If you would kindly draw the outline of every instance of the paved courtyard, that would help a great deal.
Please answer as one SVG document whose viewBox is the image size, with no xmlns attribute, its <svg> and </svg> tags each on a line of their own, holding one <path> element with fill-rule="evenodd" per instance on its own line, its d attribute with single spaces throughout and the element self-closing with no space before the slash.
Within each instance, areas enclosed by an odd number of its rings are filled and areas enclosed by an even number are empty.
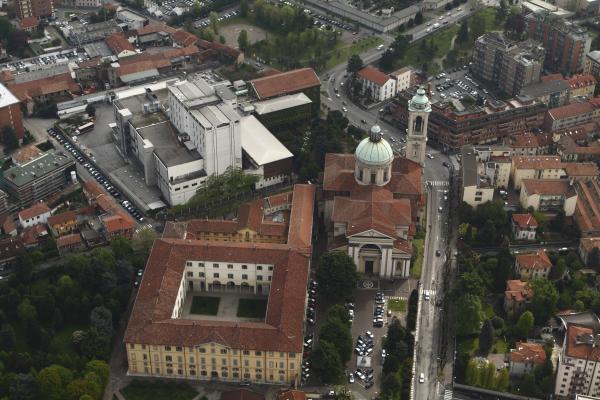
<svg viewBox="0 0 600 400">
<path fill-rule="evenodd" d="M 261 295 L 256 295 L 249 293 L 223 292 L 188 292 L 185 299 L 181 318 L 196 320 L 210 320 L 233 321 L 262 321 L 265 319 L 249 318 L 237 317 L 239 299 L 267 299 L 267 296 Z M 192 302 L 194 297 L 217 297 L 220 299 L 217 313 L 216 315 L 194 314 L 190 313 Z"/>
</svg>

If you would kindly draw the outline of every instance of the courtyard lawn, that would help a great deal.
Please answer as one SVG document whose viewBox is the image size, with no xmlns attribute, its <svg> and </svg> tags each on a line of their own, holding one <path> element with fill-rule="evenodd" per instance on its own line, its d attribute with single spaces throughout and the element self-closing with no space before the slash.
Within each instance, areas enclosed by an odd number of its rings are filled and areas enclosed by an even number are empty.
<svg viewBox="0 0 600 400">
<path fill-rule="evenodd" d="M 219 303 L 220 299 L 217 297 L 213 297 L 193 296 L 192 303 L 190 311 L 191 314 L 212 315 L 217 315 L 218 311 Z"/>
<path fill-rule="evenodd" d="M 267 301 L 266 299 L 240 299 L 238 304 L 237 317 L 246 318 L 264 318 L 266 313 Z"/>
<path fill-rule="evenodd" d="M 156 381 L 147 381 L 133 380 L 128 386 L 121 390 L 122 395 L 128 400 L 162 400 L 166 399 L 173 400 L 191 400 L 198 394 L 197 391 L 185 383 L 166 382 Z"/>
<path fill-rule="evenodd" d="M 394 312 L 405 312 L 406 310 L 406 300 L 400 299 L 392 299 L 388 300 L 388 309 Z"/>
<path fill-rule="evenodd" d="M 423 238 L 418 239 L 414 238 L 413 241 L 413 247 L 416 251 L 415 258 L 410 270 L 410 276 L 413 278 L 420 278 L 423 260 L 424 242 Z"/>
</svg>

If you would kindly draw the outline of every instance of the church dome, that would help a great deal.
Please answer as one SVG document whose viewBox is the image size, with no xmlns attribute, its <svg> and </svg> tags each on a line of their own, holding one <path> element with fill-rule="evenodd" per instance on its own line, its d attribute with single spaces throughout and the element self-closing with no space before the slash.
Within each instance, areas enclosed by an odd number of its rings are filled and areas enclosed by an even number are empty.
<svg viewBox="0 0 600 400">
<path fill-rule="evenodd" d="M 425 88 L 420 87 L 412 98 L 409 102 L 409 110 L 413 110 L 430 111 L 431 109 L 430 101 L 429 100 L 424 89 Z"/>
<path fill-rule="evenodd" d="M 391 146 L 382 136 L 381 129 L 378 125 L 374 125 L 371 129 L 369 137 L 362 140 L 357 147 L 355 152 L 355 156 L 358 161 L 366 165 L 379 166 L 390 164 L 394 158 L 394 154 Z"/>
</svg>

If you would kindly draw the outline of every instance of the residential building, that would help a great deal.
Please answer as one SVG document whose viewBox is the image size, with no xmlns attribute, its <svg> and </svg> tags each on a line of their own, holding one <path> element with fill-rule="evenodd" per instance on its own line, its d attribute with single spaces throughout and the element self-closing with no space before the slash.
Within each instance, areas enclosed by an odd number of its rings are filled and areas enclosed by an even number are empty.
<svg viewBox="0 0 600 400">
<path fill-rule="evenodd" d="M 479 171 L 479 163 L 477 157 L 477 153 L 472 146 L 464 146 L 461 151 L 462 159 L 462 181 L 463 187 L 461 200 L 473 207 L 493 200 L 494 188 L 491 184 L 489 179 L 485 175 Z"/>
<path fill-rule="evenodd" d="M 507 314 L 512 312 L 512 315 L 519 315 L 524 312 L 527 306 L 531 301 L 533 297 L 533 291 L 529 286 L 528 282 L 517 280 L 507 280 L 507 287 L 505 291 L 504 304 L 504 309 Z"/>
<path fill-rule="evenodd" d="M 600 143 L 596 140 L 590 140 L 587 136 L 583 139 L 576 140 L 575 135 L 562 135 L 558 141 L 556 148 L 557 150 L 557 154 L 565 161 L 577 163 L 588 161 L 594 162 L 600 160 Z"/>
<path fill-rule="evenodd" d="M 532 214 L 513 214 L 511 224 L 513 233 L 516 239 L 521 240 L 536 240 L 536 233 L 538 226 L 538 222 Z"/>
<path fill-rule="evenodd" d="M 580 394 L 584 394 L 597 397 L 600 396 L 600 369 L 597 364 L 600 363 L 600 349 L 597 345 L 598 332 L 590 327 L 576 324 L 567 324 L 563 345 L 558 358 L 558 362 L 554 393 L 559 399 L 563 399 L 572 398 Z"/>
<path fill-rule="evenodd" d="M 512 149 L 506 146 L 496 145 L 492 146 L 479 146 L 473 147 L 473 150 L 476 154 L 478 171 L 487 178 L 490 184 L 495 188 L 508 188 L 511 168 L 511 159 Z"/>
<path fill-rule="evenodd" d="M 276 400 L 306 400 L 307 398 L 306 393 L 300 390 L 288 389 L 283 389 L 279 391 L 275 394 L 275 396 Z"/>
<path fill-rule="evenodd" d="M 369 137 L 362 140 L 356 148 L 355 154 L 327 154 L 325 158 L 325 168 L 323 182 L 323 201 L 321 211 L 324 215 L 328 238 L 328 249 L 346 251 L 354 261 L 359 272 L 387 279 L 409 276 L 412 251 L 411 240 L 415 233 L 422 204 L 421 174 L 422 166 L 411 160 L 394 156 L 391 145 L 382 137 L 380 127 L 376 125 L 371 128 Z"/>
<path fill-rule="evenodd" d="M 572 163 L 565 163 L 565 171 L 570 180 L 575 181 L 585 181 L 594 179 L 598 179 L 600 175 L 600 169 L 596 163 L 592 162 L 576 162 Z"/>
<path fill-rule="evenodd" d="M 71 234 L 77 227 L 77 216 L 82 212 L 79 210 L 71 210 L 65 212 L 53 215 L 48 218 L 47 223 L 51 230 L 54 236 L 62 236 L 67 234 Z"/>
<path fill-rule="evenodd" d="M 18 100 L 7 88 L 7 87 L 0 83 L 0 133 L 4 127 L 11 127 L 15 133 L 16 138 L 21 142 L 24 136 L 24 130 L 20 105 Z"/>
<path fill-rule="evenodd" d="M 571 89 L 571 101 L 578 97 L 593 97 L 595 88 L 597 83 L 597 79 L 593 75 L 589 74 L 579 74 L 573 76 L 566 79 Z"/>
<path fill-rule="evenodd" d="M 314 117 L 319 114 L 320 108 L 320 80 L 312 68 L 303 68 L 267 76 L 249 81 L 251 92 L 258 100 L 266 100 L 277 97 L 302 92 L 311 100 L 312 104 L 311 110 Z"/>
<path fill-rule="evenodd" d="M 580 238 L 580 241 L 578 249 L 579 254 L 585 266 L 590 267 L 595 263 L 600 264 L 600 237 L 589 237 L 585 238 Z"/>
<path fill-rule="evenodd" d="M 6 193 L 4 191 L 0 190 L 0 215 L 4 214 L 7 211 L 9 207 L 8 201 L 8 197 Z"/>
<path fill-rule="evenodd" d="M 46 224 L 51 214 L 50 208 L 43 202 L 39 202 L 19 212 L 18 216 L 20 224 L 23 228 L 27 228 L 33 226 L 37 224 Z"/>
<path fill-rule="evenodd" d="M 560 179 L 566 179 L 566 173 L 564 169 L 564 164 L 559 156 L 545 155 L 543 156 L 515 156 L 512 158 L 511 173 L 511 180 L 515 189 L 519 189 L 523 180 L 526 179 L 531 179 L 544 180 L 549 179 L 553 180 Z"/>
<path fill-rule="evenodd" d="M 13 220 L 13 216 L 10 214 L 5 214 L 0 217 L 0 219 L 2 222 L 1 230 L 4 235 L 8 235 L 14 237 L 18 235 L 18 233 L 16 225 Z"/>
<path fill-rule="evenodd" d="M 600 79 L 600 50 L 596 50 L 589 52 L 586 56 L 583 73 L 586 74 L 590 74 L 596 78 L 596 80 Z"/>
<path fill-rule="evenodd" d="M 105 41 L 110 50 L 120 59 L 127 57 L 132 56 L 137 54 L 134 47 L 125 36 L 125 34 L 121 32 L 117 32 L 105 38 Z"/>
<path fill-rule="evenodd" d="M 402 68 L 395 71 L 390 74 L 391 76 L 395 77 L 396 81 L 396 93 L 406 90 L 413 86 L 414 80 L 414 74 L 411 68 L 407 67 Z"/>
<path fill-rule="evenodd" d="M 517 95 L 523 87 L 539 81 L 544 58 L 544 49 L 539 44 L 532 41 L 516 43 L 509 40 L 500 32 L 490 32 L 479 37 L 475 42 L 472 70 L 474 75 L 484 81 L 495 85 L 503 92 L 509 95 Z"/>
<path fill-rule="evenodd" d="M 543 364 L 547 358 L 543 343 L 523 342 L 517 342 L 515 348 L 510 350 L 509 360 L 510 362 L 510 375 L 515 376 L 521 376 L 528 373 L 532 373 L 535 367 Z"/>
<path fill-rule="evenodd" d="M 15 2 L 17 18 L 20 20 L 30 17 L 43 18 L 48 17 L 53 15 L 53 4 L 52 0 L 16 0 Z"/>
<path fill-rule="evenodd" d="M 551 270 L 553 266 L 547 254 L 544 250 L 537 250 L 536 252 L 516 255 L 515 260 L 515 269 L 518 276 L 525 279 L 548 278 Z"/>
<path fill-rule="evenodd" d="M 4 267 L 13 263 L 16 259 L 25 254 L 25 248 L 22 241 L 20 237 L 11 237 L 0 239 L 0 266 Z"/>
<path fill-rule="evenodd" d="M 67 155 L 59 151 L 51 150 L 37 158 L 21 165 L 17 165 L 3 171 L 1 183 L 6 193 L 18 202 L 21 207 L 27 207 L 40 200 L 60 191 L 68 185 L 74 183 L 71 177 L 71 171 L 75 171 L 75 164 L 73 159 Z"/>
<path fill-rule="evenodd" d="M 21 238 L 24 245 L 26 249 L 33 249 L 37 248 L 47 241 L 49 234 L 46 225 L 47 224 L 39 223 L 32 226 L 25 228 L 21 233 Z"/>
<path fill-rule="evenodd" d="M 509 137 L 509 142 L 508 144 L 511 149 L 511 154 L 514 156 L 529 156 L 544 155 L 549 153 L 552 142 L 552 136 L 548 134 L 522 133 Z"/>
<path fill-rule="evenodd" d="M 133 233 L 135 228 L 135 224 L 134 220 L 130 217 L 121 213 L 116 215 L 104 216 L 100 219 L 103 226 L 103 232 L 106 240 L 110 242 L 114 237 L 121 236 L 130 239 L 133 237 Z"/>
<path fill-rule="evenodd" d="M 574 23 L 565 19 L 559 18 L 547 13 L 530 13 L 525 17 L 527 37 L 541 42 L 546 50 L 544 67 L 549 70 L 563 73 L 565 75 L 572 75 L 581 72 L 583 68 L 585 55 L 589 52 L 591 43 L 591 37 L 585 30 Z"/>
<path fill-rule="evenodd" d="M 502 142 L 512 135 L 533 130 L 542 126 L 546 108 L 544 104 L 527 97 L 516 97 L 505 102 L 497 100 L 488 102 L 483 106 L 475 104 L 470 105 L 464 104 L 457 100 L 437 102 L 431 105 L 432 109 L 428 124 L 428 141 L 435 143 L 444 151 L 457 151 L 463 146 L 468 144 L 477 145 Z M 414 96 L 414 90 L 410 89 L 401 93 L 393 102 L 390 107 L 393 120 L 402 128 L 406 128 L 408 120 L 408 101 Z"/>
<path fill-rule="evenodd" d="M 548 110 L 545 117 L 544 124 L 544 130 L 547 132 L 553 132 L 560 129 L 571 128 L 576 126 L 585 124 L 594 120 L 596 110 L 593 103 L 589 101 L 584 102 L 578 102 Z"/>
<path fill-rule="evenodd" d="M 520 94 L 525 96 L 529 96 L 540 102 L 545 104 L 550 109 L 562 106 L 569 104 L 571 97 L 571 88 L 567 81 L 563 79 L 553 80 L 544 80 L 543 77 L 541 82 L 533 82 L 521 89 Z"/>
<path fill-rule="evenodd" d="M 63 256 L 69 253 L 79 251 L 85 249 L 85 245 L 79 233 L 74 233 L 72 234 L 68 234 L 57 238 L 56 242 L 56 246 L 58 250 L 60 255 Z"/>
<path fill-rule="evenodd" d="M 300 379 L 303 348 L 304 326 L 304 309 L 312 243 L 315 186 L 301 185 L 294 192 L 289 218 L 286 243 L 256 243 L 170 238 L 157 239 L 152 248 L 123 340 L 127 356 L 129 375 L 183 378 L 197 380 L 212 380 L 290 385 Z M 199 315 L 191 315 L 189 309 L 193 298 L 208 293 L 223 292 L 246 293 L 248 297 L 266 299 L 266 313 L 263 318 L 241 319 L 231 315 L 205 318 Z M 218 233 L 218 227 L 211 232 Z"/>
<path fill-rule="evenodd" d="M 569 181 L 565 179 L 555 180 L 548 179 L 544 180 L 536 179 L 524 179 L 521 186 L 521 190 L 519 198 L 521 206 L 525 209 L 532 207 L 534 211 L 549 212 L 555 212 L 562 210 L 566 216 L 571 216 L 574 214 L 578 196 L 574 188 Z"/>
<path fill-rule="evenodd" d="M 368 100 L 375 102 L 380 102 L 391 98 L 395 96 L 397 92 L 396 87 L 397 80 L 391 76 L 370 65 L 369 65 L 358 71 L 358 72 L 356 77 L 361 86 L 361 94 L 369 99 Z"/>
<path fill-rule="evenodd" d="M 34 16 L 31 16 L 18 20 L 18 25 L 21 30 L 28 32 L 32 32 L 38 29 L 39 23 L 38 17 Z"/>
<path fill-rule="evenodd" d="M 597 179 L 594 180 L 580 181 L 575 182 L 574 187 L 577 194 L 577 204 L 574 215 L 574 219 L 581 233 L 582 237 L 595 237 L 600 236 L 600 185 Z"/>
</svg>

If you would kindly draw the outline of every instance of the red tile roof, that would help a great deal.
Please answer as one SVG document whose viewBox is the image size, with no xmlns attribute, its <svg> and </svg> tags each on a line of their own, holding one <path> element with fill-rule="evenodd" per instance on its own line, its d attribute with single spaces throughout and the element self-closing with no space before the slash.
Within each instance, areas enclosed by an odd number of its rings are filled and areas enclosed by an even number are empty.
<svg viewBox="0 0 600 400">
<path fill-rule="evenodd" d="M 545 147 L 551 144 L 552 139 L 551 135 L 543 134 L 524 133 L 516 135 L 510 137 L 510 148 L 536 148 Z"/>
<path fill-rule="evenodd" d="M 591 328 L 570 324 L 567 327 L 566 347 L 565 352 L 567 356 L 575 358 L 598 362 L 600 359 L 600 347 L 585 343 L 585 339 L 589 339 L 594 333 Z"/>
<path fill-rule="evenodd" d="M 286 94 L 293 94 L 312 87 L 320 85 L 320 81 L 313 68 L 302 68 L 252 80 L 250 82 L 256 93 L 259 99 L 266 99 Z"/>
<path fill-rule="evenodd" d="M 222 392 L 221 395 L 220 400 L 265 400 L 265 395 L 246 389 L 231 390 L 233 391 Z"/>
<path fill-rule="evenodd" d="M 166 24 L 149 24 L 145 26 L 144 26 L 136 31 L 139 36 L 160 32 L 164 32 L 172 34 L 176 32 L 177 31 L 176 29 L 171 27 Z"/>
<path fill-rule="evenodd" d="M 14 237 L 8 237 L 10 238 L 0 239 L 0 260 L 4 261 L 21 256 L 25 253 L 24 245 L 20 237 L 12 238 Z"/>
<path fill-rule="evenodd" d="M 578 74 L 566 79 L 572 89 L 574 89 L 591 86 L 595 86 L 597 82 L 594 76 L 590 74 Z"/>
<path fill-rule="evenodd" d="M 49 207 L 47 206 L 45 202 L 39 202 L 26 209 L 23 210 L 18 213 L 19 218 L 23 220 L 27 220 L 51 211 Z"/>
<path fill-rule="evenodd" d="M 379 86 L 382 86 L 392 78 L 378 69 L 370 65 L 358 71 L 358 76 L 369 81 L 374 83 Z"/>
<path fill-rule="evenodd" d="M 512 160 L 513 166 L 517 169 L 534 169 L 538 170 L 545 169 L 558 169 L 563 168 L 563 163 L 559 156 L 544 155 L 534 156 L 514 156 Z"/>
<path fill-rule="evenodd" d="M 593 105 L 589 102 L 584 102 L 580 103 L 575 103 L 555 108 L 548 110 L 548 114 L 552 120 L 558 120 L 587 113 L 591 113 L 594 109 Z"/>
<path fill-rule="evenodd" d="M 82 88 L 73 80 L 70 73 L 64 73 L 41 79 L 18 83 L 11 83 L 7 84 L 7 88 L 21 101 L 30 101 L 40 96 L 53 94 L 61 92 L 80 93 Z"/>
<path fill-rule="evenodd" d="M 70 246 L 82 243 L 82 239 L 79 233 L 74 233 L 76 234 L 71 234 L 62 236 L 56 239 L 56 244 L 57 248 L 61 248 Z"/>
<path fill-rule="evenodd" d="M 510 359 L 511 363 L 527 363 L 542 364 L 546 359 L 546 354 L 543 345 L 538 343 L 516 342 L 516 349 L 511 349 L 510 355 Z"/>
<path fill-rule="evenodd" d="M 520 280 L 507 280 L 507 288 L 505 292 L 505 299 L 520 302 L 531 300 L 533 297 L 533 291 L 528 285 L 528 283 Z"/>
<path fill-rule="evenodd" d="M 516 260 L 520 268 L 523 269 L 533 270 L 534 269 L 547 269 L 552 267 L 552 264 L 546 252 L 542 250 L 535 251 L 537 252 L 526 254 L 520 254 L 516 256 Z"/>
<path fill-rule="evenodd" d="M 31 160 L 38 157 L 43 153 L 36 145 L 30 145 L 20 149 L 16 154 L 12 156 L 13 160 L 17 163 L 23 163 Z"/>
<path fill-rule="evenodd" d="M 78 211 L 71 210 L 58 214 L 54 215 L 50 217 L 49 217 L 47 222 L 50 227 L 63 224 L 69 221 L 74 221 L 79 213 Z"/>
<path fill-rule="evenodd" d="M 600 170 L 597 164 L 593 162 L 579 162 L 575 163 L 567 163 L 565 166 L 565 171 L 569 177 L 598 177 L 600 174 Z"/>
<path fill-rule="evenodd" d="M 131 51 L 135 51 L 134 46 L 127 40 L 122 32 L 117 32 L 105 38 L 106 45 L 114 52 L 112 53 L 118 54 L 125 50 Z"/>
<path fill-rule="evenodd" d="M 526 191 L 527 195 L 531 196 L 532 194 L 547 195 L 562 195 L 568 198 L 576 196 L 576 193 L 568 180 L 564 179 L 549 179 L 545 180 L 541 179 L 524 179 L 522 182 L 522 186 Z"/>
<path fill-rule="evenodd" d="M 124 338 L 125 343 L 164 345 L 197 346 L 204 343 L 215 342 L 237 349 L 270 351 L 301 352 L 303 348 L 303 320 L 308 272 L 309 256 L 301 254 L 286 245 L 259 243 L 219 242 L 172 239 L 157 239 L 154 243 L 134 305 Z M 208 260 L 216 262 L 228 262 L 273 264 L 274 268 L 268 300 L 265 322 L 208 320 L 172 318 L 172 314 L 187 260 Z"/>
<path fill-rule="evenodd" d="M 538 224 L 537 220 L 535 218 L 532 214 L 513 214 L 512 217 L 513 222 L 521 229 L 526 229 L 530 227 L 537 228 Z"/>
<path fill-rule="evenodd" d="M 22 240 L 25 246 L 34 246 L 38 245 L 40 237 L 48 236 L 48 232 L 45 224 L 40 223 L 24 229 L 21 235 Z"/>
<path fill-rule="evenodd" d="M 578 195 L 574 217 L 579 229 L 583 232 L 597 231 L 600 230 L 600 186 L 597 180 L 590 180 L 585 182 L 579 181 L 574 184 Z"/>
<path fill-rule="evenodd" d="M 584 252 L 589 252 L 593 250 L 595 248 L 599 248 L 600 250 L 600 237 L 592 237 L 590 238 L 581 238 L 580 241 L 580 247 L 581 247 L 586 251 Z"/>
<path fill-rule="evenodd" d="M 32 16 L 19 20 L 19 22 L 18 23 L 21 29 L 25 30 L 35 28 L 39 25 L 38 17 Z"/>
<path fill-rule="evenodd" d="M 112 233 L 126 231 L 131 230 L 135 227 L 135 223 L 129 218 L 124 218 L 120 215 L 112 215 L 101 218 L 107 232 Z"/>
<path fill-rule="evenodd" d="M 276 399 L 279 400 L 306 400 L 306 393 L 302 391 L 298 390 L 288 389 L 282 389 L 276 393 Z"/>
</svg>

